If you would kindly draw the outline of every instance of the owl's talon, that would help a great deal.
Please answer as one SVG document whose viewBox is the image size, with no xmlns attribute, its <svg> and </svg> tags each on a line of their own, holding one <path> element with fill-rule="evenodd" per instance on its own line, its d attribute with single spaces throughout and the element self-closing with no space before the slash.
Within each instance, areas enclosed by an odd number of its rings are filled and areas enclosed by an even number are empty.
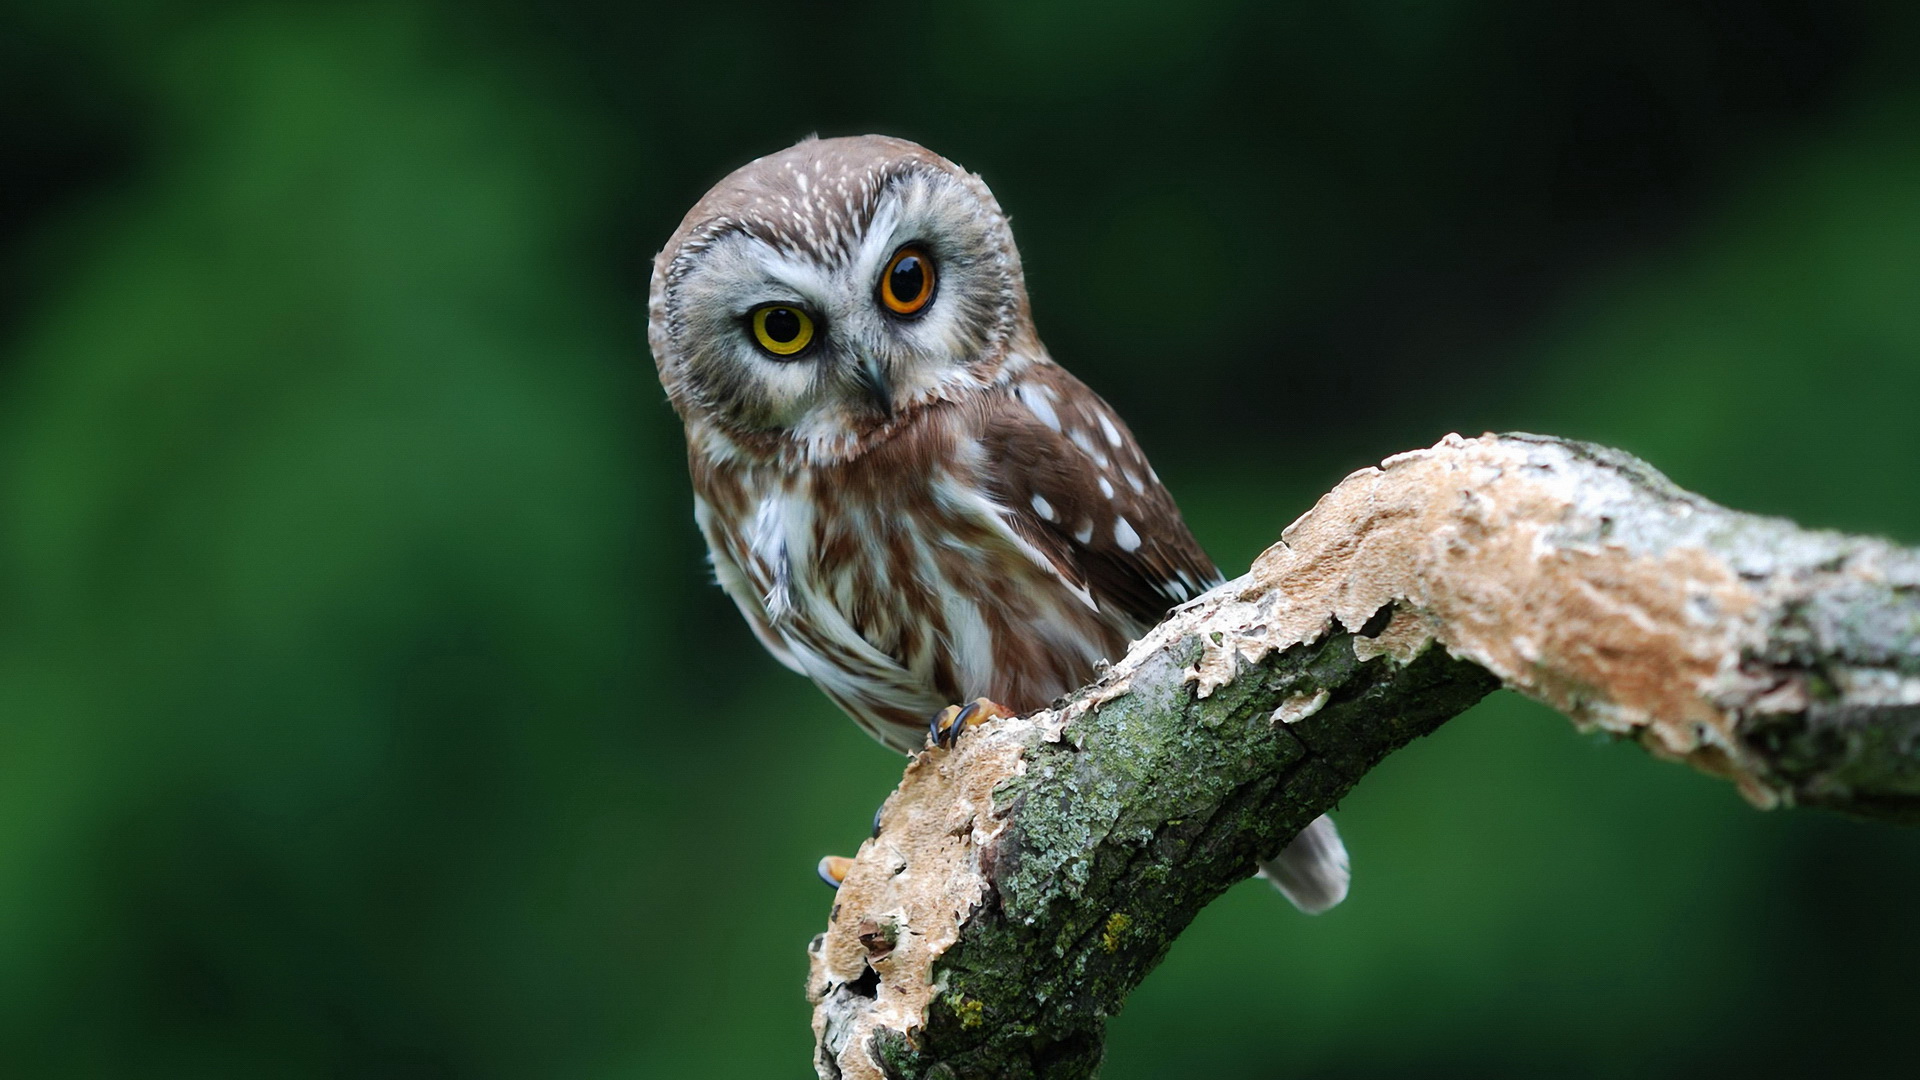
<svg viewBox="0 0 1920 1080">
<path fill-rule="evenodd" d="M 847 857 L 830 855 L 822 858 L 817 865 L 817 873 L 824 882 L 836 890 L 842 885 L 853 864 L 853 859 Z"/>
<path fill-rule="evenodd" d="M 944 748 L 952 748 L 966 729 L 997 719 L 1012 717 L 1015 713 L 986 698 L 977 698 L 963 705 L 950 705 L 934 715 L 930 722 L 930 737 L 933 745 Z"/>
</svg>

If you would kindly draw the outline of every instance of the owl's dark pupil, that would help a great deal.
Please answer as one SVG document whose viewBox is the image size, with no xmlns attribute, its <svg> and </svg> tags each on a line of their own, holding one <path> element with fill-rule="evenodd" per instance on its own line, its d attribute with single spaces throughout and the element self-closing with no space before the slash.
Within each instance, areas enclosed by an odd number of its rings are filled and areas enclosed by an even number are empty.
<svg viewBox="0 0 1920 1080">
<path fill-rule="evenodd" d="M 911 254 L 898 260 L 891 271 L 889 284 L 893 295 L 899 302 L 910 303 L 919 297 L 925 282 L 925 269 L 920 258 Z"/>
<path fill-rule="evenodd" d="M 791 309 L 780 307 L 768 311 L 762 324 L 768 337 L 775 342 L 783 344 L 791 342 L 801 334 L 802 326 L 798 314 Z"/>
</svg>

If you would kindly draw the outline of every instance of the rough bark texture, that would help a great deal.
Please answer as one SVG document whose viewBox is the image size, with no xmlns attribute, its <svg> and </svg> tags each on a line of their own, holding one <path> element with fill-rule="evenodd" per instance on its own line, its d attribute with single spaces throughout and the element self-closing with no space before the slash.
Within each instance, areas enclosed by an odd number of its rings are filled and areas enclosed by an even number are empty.
<svg viewBox="0 0 1920 1080">
<path fill-rule="evenodd" d="M 1624 453 L 1550 438 L 1514 435 L 1448 440 L 1352 475 L 1284 533 L 1246 575 L 1180 608 L 1093 685 L 1047 711 L 983 728 L 913 760 L 837 898 L 829 928 L 810 948 L 817 1067 L 822 1077 L 1088 1077 L 1098 1069 L 1104 1024 L 1197 912 L 1334 803 L 1381 758 L 1503 685 L 1560 709 L 1581 726 L 1635 739 L 1655 753 L 1731 779 L 1756 805 L 1814 805 L 1898 821 L 1920 819 L 1920 551 L 1728 511 L 1682 490 Z"/>
</svg>

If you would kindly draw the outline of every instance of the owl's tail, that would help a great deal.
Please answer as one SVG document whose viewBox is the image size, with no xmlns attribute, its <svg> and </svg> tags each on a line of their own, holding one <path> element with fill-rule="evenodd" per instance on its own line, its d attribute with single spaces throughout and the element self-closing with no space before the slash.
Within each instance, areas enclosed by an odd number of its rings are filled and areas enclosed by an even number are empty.
<svg viewBox="0 0 1920 1080">
<path fill-rule="evenodd" d="M 1339 904 L 1347 895 L 1350 881 L 1349 857 L 1333 821 L 1324 814 L 1307 826 L 1273 859 L 1260 863 L 1260 875 L 1268 879 L 1298 910 L 1308 914 L 1319 914 Z"/>
</svg>

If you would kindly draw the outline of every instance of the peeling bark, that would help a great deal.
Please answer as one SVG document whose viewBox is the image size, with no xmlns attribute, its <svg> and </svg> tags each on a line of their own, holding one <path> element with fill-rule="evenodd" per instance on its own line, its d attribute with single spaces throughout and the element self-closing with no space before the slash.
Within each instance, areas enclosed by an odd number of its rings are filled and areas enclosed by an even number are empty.
<svg viewBox="0 0 1920 1080">
<path fill-rule="evenodd" d="M 1638 459 L 1604 448 L 1531 435 L 1449 439 L 1347 477 L 1237 579 L 1180 608 L 1092 685 L 1044 712 L 992 724 L 913 760 L 838 895 L 829 927 L 810 947 L 817 1067 L 822 1077 L 1086 1077 L 1098 1070 L 1104 1024 L 1200 909 L 1326 810 L 1383 757 L 1503 685 L 1561 710 L 1580 726 L 1634 739 L 1654 753 L 1729 779 L 1757 806 L 1812 805 L 1903 822 L 1920 819 L 1920 551 L 1729 511 L 1679 489 Z"/>
</svg>

